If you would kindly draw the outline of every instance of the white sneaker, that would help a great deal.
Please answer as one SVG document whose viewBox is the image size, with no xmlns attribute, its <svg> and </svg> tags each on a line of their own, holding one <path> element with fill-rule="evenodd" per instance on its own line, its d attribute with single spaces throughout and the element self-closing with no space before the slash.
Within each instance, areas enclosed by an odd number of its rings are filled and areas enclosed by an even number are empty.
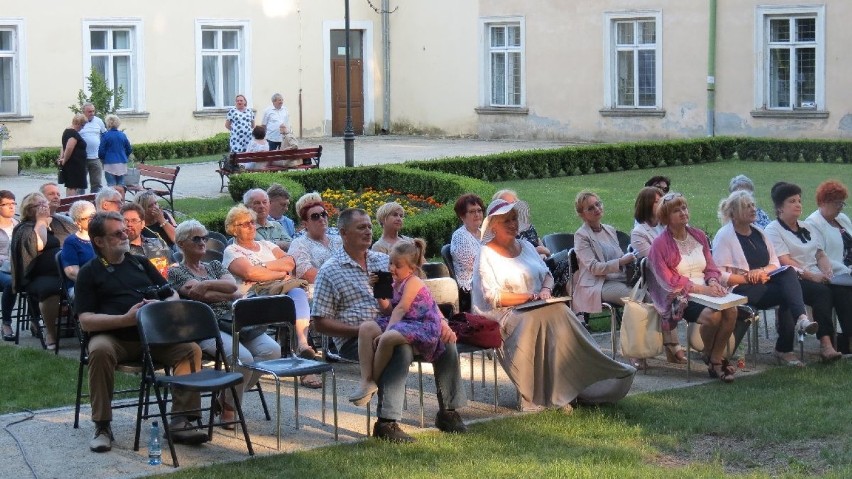
<svg viewBox="0 0 852 479">
<path fill-rule="evenodd" d="M 804 316 L 802 316 L 797 322 L 796 327 L 796 331 L 800 333 L 809 334 L 815 334 L 818 329 L 818 324 Z"/>
</svg>

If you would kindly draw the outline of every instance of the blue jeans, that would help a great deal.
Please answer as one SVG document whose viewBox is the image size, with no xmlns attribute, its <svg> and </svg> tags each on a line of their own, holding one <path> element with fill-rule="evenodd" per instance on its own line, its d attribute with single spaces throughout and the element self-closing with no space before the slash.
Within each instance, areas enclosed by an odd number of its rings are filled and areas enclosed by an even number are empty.
<svg viewBox="0 0 852 479">
<path fill-rule="evenodd" d="M 104 174 L 106 180 L 107 186 L 124 185 L 124 175 L 114 175 L 105 171 Z"/>
<path fill-rule="evenodd" d="M 2 290 L 2 301 L 0 304 L 0 310 L 2 310 L 2 323 L 8 325 L 12 325 L 11 316 L 11 312 L 13 308 L 16 297 L 12 289 L 12 281 L 10 273 L 0 272 L 0 287 Z"/>
</svg>

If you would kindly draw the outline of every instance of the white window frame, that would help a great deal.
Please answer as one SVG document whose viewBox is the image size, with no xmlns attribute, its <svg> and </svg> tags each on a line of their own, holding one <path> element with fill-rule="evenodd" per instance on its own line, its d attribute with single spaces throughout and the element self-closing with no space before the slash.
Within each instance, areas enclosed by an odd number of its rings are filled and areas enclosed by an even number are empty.
<svg viewBox="0 0 852 479">
<path fill-rule="evenodd" d="M 613 110 L 663 110 L 663 25 L 662 10 L 633 10 L 635 11 L 604 12 L 603 44 L 604 64 L 604 101 L 605 108 Z M 655 24 L 655 104 L 651 106 L 638 106 L 638 91 L 633 106 L 618 106 L 617 48 L 616 41 L 616 23 L 626 21 L 640 21 L 642 20 L 653 20 Z"/>
<path fill-rule="evenodd" d="M 83 19 L 82 24 L 83 54 L 83 71 L 82 81 L 83 89 L 88 92 L 88 79 L 92 66 L 91 31 L 104 29 L 109 30 L 130 30 L 130 34 L 131 96 L 133 103 L 117 111 L 121 112 L 140 113 L 146 110 L 144 56 L 144 33 L 143 22 L 141 18 L 118 17 L 113 18 Z M 112 89 L 114 84 L 110 74 L 108 73 L 107 83 Z M 103 53 L 95 52 L 96 56 Z"/>
<path fill-rule="evenodd" d="M 818 111 L 826 111 L 825 98 L 825 51 L 826 47 L 825 32 L 825 5 L 804 5 L 800 6 L 757 6 L 755 12 L 755 28 L 754 47 L 756 54 L 755 59 L 754 110 L 771 111 L 797 111 L 801 112 Z M 793 101 L 790 107 L 769 107 L 769 22 L 769 18 L 788 17 L 806 17 L 816 16 L 816 27 L 815 108 L 796 108 Z M 791 96 L 793 95 L 795 86 L 791 84 Z"/>
<path fill-rule="evenodd" d="M 196 46 L 195 50 L 196 70 L 196 111 L 211 111 L 226 110 L 233 107 L 234 98 L 222 98 L 223 103 L 221 106 L 205 107 L 203 103 L 203 90 L 202 31 L 210 29 L 221 30 L 240 30 L 239 81 L 237 93 L 246 96 L 250 106 L 253 98 L 251 90 L 252 80 L 251 76 L 252 66 L 251 56 L 252 48 L 251 42 L 252 38 L 249 20 L 222 19 L 195 19 L 195 40 Z"/>
<path fill-rule="evenodd" d="M 25 19 L 16 17 L 0 17 L 0 28 L 13 30 L 13 41 L 15 46 L 15 50 L 12 54 L 13 62 L 13 91 L 12 96 L 13 106 L 12 111 L 6 112 L 0 112 L 0 119 L 4 119 L 29 116 L 29 105 L 28 82 L 24 73 L 28 71 L 27 50 L 27 40 Z"/>
<path fill-rule="evenodd" d="M 527 101 L 526 96 L 526 49 L 525 16 L 498 16 L 496 17 L 480 17 L 480 105 L 486 108 L 513 109 L 521 109 L 526 108 Z M 521 62 L 520 84 L 520 103 L 516 105 L 500 105 L 492 103 L 491 78 L 491 62 L 490 27 L 500 25 L 519 25 L 521 45 L 515 51 L 520 51 Z M 507 47 L 506 51 L 511 50 Z"/>
</svg>

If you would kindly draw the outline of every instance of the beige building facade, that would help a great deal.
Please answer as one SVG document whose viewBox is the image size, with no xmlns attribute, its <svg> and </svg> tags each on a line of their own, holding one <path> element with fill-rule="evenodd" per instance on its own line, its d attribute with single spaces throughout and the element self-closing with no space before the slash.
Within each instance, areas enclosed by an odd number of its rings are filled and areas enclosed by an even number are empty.
<svg viewBox="0 0 852 479">
<path fill-rule="evenodd" d="M 527 2 L 519 0 L 401 2 L 397 0 L 351 0 L 353 112 L 356 134 L 375 134 L 383 129 L 496 138 L 576 139 L 598 141 L 699 137 L 709 134 L 783 137 L 848 138 L 852 129 L 852 100 L 843 94 L 852 69 L 845 46 L 852 43 L 852 31 L 843 24 L 852 14 L 852 2 L 836 0 L 808 3 L 793 1 L 717 0 L 715 72 L 710 72 L 711 1 L 621 0 Z M 0 120 L 13 131 L 7 149 L 58 145 L 62 130 L 70 124 L 70 109 L 91 68 L 103 73 L 110 85 L 123 87 L 126 94 L 118 113 L 132 142 L 204 138 L 224 130 L 224 118 L 237 93 L 246 95 L 259 120 L 273 93 L 283 93 L 293 130 L 301 136 L 320 137 L 341 134 L 344 115 L 344 2 L 327 0 L 278 0 L 145 2 L 138 0 L 74 3 L 57 0 L 27 2 L 0 0 Z M 715 112 L 708 116 L 708 85 L 715 88 Z"/>
</svg>

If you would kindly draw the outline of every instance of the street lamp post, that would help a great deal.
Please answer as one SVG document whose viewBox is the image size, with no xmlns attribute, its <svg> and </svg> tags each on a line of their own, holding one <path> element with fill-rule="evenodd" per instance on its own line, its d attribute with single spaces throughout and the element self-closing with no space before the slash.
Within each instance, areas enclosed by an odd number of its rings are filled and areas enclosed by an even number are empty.
<svg viewBox="0 0 852 479">
<path fill-rule="evenodd" d="M 351 97 L 350 92 L 351 88 L 350 67 L 350 19 L 349 0 L 345 0 L 345 46 L 346 52 L 345 59 L 346 99 L 346 115 L 344 133 L 343 139 L 344 139 L 345 167 L 354 167 L 354 142 L 355 138 L 352 121 L 351 110 Z"/>
</svg>

